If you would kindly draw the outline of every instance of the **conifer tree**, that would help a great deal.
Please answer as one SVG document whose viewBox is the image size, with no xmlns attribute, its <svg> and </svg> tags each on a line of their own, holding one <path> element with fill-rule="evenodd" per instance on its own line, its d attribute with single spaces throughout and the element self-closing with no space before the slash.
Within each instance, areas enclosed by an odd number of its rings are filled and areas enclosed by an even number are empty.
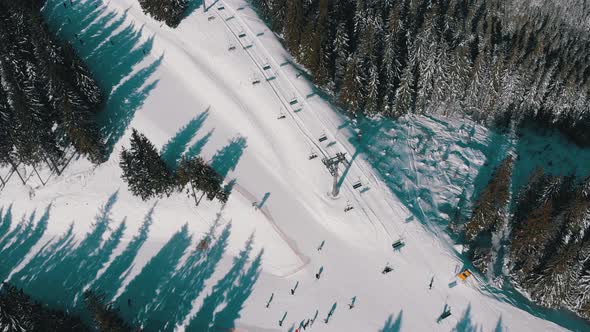
<svg viewBox="0 0 590 332">
<path fill-rule="evenodd" d="M 299 0 L 287 0 L 286 20 L 284 29 L 285 39 L 287 47 L 291 52 L 297 56 L 299 56 L 301 37 L 302 30 L 304 25 L 303 8 L 303 2 Z"/>
<path fill-rule="evenodd" d="M 168 169 L 154 145 L 146 137 L 133 128 L 131 140 L 131 145 L 129 149 L 122 148 L 120 165 L 123 171 L 122 177 L 128 185 L 133 194 L 140 197 L 144 200 L 163 195 L 168 195 L 171 193 L 174 183 L 173 173 Z"/>
<path fill-rule="evenodd" d="M 111 305 L 106 303 L 104 298 L 102 295 L 94 293 L 93 291 L 88 290 L 84 292 L 84 301 L 94 323 L 94 324 L 98 331 L 105 332 L 123 332 L 140 331 L 140 329 L 134 329 L 125 322 L 119 315 L 117 310 L 111 307 Z"/>
<path fill-rule="evenodd" d="M 165 22 L 169 27 L 175 28 L 179 25 L 184 16 L 189 4 L 189 0 L 138 0 L 144 12 L 150 15 L 156 20 Z"/>
</svg>

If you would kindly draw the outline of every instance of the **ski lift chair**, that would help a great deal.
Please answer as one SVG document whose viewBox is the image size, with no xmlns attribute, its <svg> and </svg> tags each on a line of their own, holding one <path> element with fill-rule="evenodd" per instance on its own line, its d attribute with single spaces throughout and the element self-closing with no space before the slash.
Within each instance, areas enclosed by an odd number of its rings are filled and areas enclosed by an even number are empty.
<svg viewBox="0 0 590 332">
<path fill-rule="evenodd" d="M 404 248 L 405 244 L 402 239 L 400 239 L 398 240 L 392 244 L 392 248 L 395 250 L 400 250 L 403 246 Z"/>
</svg>

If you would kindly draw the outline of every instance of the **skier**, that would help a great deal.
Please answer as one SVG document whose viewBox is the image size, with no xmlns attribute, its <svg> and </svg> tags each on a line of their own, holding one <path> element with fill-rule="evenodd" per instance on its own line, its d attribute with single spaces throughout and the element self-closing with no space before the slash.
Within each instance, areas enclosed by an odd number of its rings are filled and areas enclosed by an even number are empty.
<svg viewBox="0 0 590 332">
<path fill-rule="evenodd" d="M 317 277 L 315 278 L 319 280 L 323 271 L 323 266 L 321 266 L 318 272 L 315 276 Z"/>
<path fill-rule="evenodd" d="M 443 313 L 441 314 L 437 320 L 437 324 L 438 323 L 443 320 L 450 316 L 451 316 L 451 308 L 445 304 L 445 308 L 443 309 Z"/>
<path fill-rule="evenodd" d="M 320 245 L 317 249 L 319 251 L 321 251 L 323 248 L 325 243 L 325 239 L 324 241 L 323 239 Z"/>
<path fill-rule="evenodd" d="M 430 291 L 432 289 L 434 278 L 434 276 L 433 276 L 430 282 L 429 287 Z"/>
<path fill-rule="evenodd" d="M 393 270 L 389 265 L 389 264 L 388 262 L 382 272 L 382 274 L 386 274 L 392 271 Z"/>
<path fill-rule="evenodd" d="M 296 290 L 298 287 L 299 281 L 297 281 L 294 287 L 294 288 L 291 289 L 290 292 L 291 290 L 291 295 L 294 295 Z"/>
<path fill-rule="evenodd" d="M 329 320 L 333 314 L 337 306 L 337 305 L 336 301 L 331 308 L 325 320 L 324 320 L 326 324 L 329 323 Z"/>
<path fill-rule="evenodd" d="M 274 293 L 272 293 L 271 296 L 268 301 L 266 305 L 266 308 L 270 308 L 269 307 L 274 297 Z"/>
<path fill-rule="evenodd" d="M 282 326 L 283 323 L 286 318 L 287 314 L 287 311 L 286 311 L 283 316 L 281 320 L 279 322 L 279 326 Z"/>
<path fill-rule="evenodd" d="M 317 317 L 318 317 L 319 312 L 317 309 L 313 318 L 312 318 L 309 326 L 311 327 L 314 323 Z"/>
<path fill-rule="evenodd" d="M 349 305 L 349 309 L 353 309 L 355 305 L 356 300 L 356 296 L 355 296 L 351 299 L 351 303 Z"/>
</svg>

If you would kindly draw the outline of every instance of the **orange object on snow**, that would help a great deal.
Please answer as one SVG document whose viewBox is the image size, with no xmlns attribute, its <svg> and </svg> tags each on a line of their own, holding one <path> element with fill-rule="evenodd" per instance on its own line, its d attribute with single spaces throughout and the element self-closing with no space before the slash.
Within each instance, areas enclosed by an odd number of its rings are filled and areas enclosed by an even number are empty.
<svg viewBox="0 0 590 332">
<path fill-rule="evenodd" d="M 461 280 L 465 280 L 470 276 L 471 276 L 472 273 L 467 269 L 465 269 L 465 270 L 458 274 L 458 276 Z"/>
</svg>

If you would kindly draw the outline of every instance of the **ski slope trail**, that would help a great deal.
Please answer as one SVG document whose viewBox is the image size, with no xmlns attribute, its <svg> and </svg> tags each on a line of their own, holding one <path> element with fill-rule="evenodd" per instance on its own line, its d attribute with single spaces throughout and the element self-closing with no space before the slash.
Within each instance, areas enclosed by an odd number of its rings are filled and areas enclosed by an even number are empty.
<svg viewBox="0 0 590 332">
<path fill-rule="evenodd" d="M 32 264 L 38 264 L 40 257 L 48 257 L 47 270 L 52 267 L 52 255 L 38 255 L 59 242 L 71 227 L 76 244 L 97 243 L 87 260 L 101 258 L 100 267 L 88 271 L 91 262 L 70 263 L 71 275 L 87 275 L 77 286 L 99 288 L 121 303 L 123 316 L 142 326 L 146 331 L 175 330 L 292 331 L 319 311 L 312 331 L 561 331 L 565 328 L 509 304 L 501 293 L 494 295 L 482 290 L 483 281 L 472 278 L 463 283 L 455 276 L 464 265 L 447 235 L 436 236 L 417 221 L 408 208 L 394 195 L 354 143 L 355 135 L 349 120 L 316 93 L 312 84 L 304 78 L 275 35 L 270 32 L 244 0 L 202 1 L 176 29 L 171 29 L 145 15 L 135 0 L 82 0 L 65 9 L 58 1 L 50 0 L 49 25 L 67 39 L 74 37 L 64 17 L 85 23 L 92 32 L 115 22 L 123 22 L 109 34 L 137 30 L 136 48 L 143 47 L 145 56 L 128 68 L 122 87 L 156 61 L 160 64 L 138 86 L 153 86 L 131 117 L 108 162 L 96 167 L 81 159 L 74 159 L 61 176 L 53 176 L 46 185 L 23 185 L 13 177 L 0 194 L 0 208 L 7 209 L 12 203 L 12 230 L 35 210 L 39 216 L 49 205 L 47 230 L 17 261 L 7 277 L 42 298 L 51 296 L 25 282 Z M 120 177 L 119 152 L 128 145 L 131 128 L 137 128 L 159 147 L 179 154 L 204 156 L 229 182 L 234 181 L 232 194 L 226 205 L 204 200 L 196 207 L 193 198 L 181 193 L 145 202 L 133 197 Z M 320 159 L 346 152 L 350 165 L 341 167 L 341 188 L 338 198 L 330 197 L 332 177 Z M 95 65 L 109 66 L 112 43 L 96 40 L 105 36 L 97 32 L 87 37 L 86 44 L 96 43 L 104 58 Z M 98 254 L 125 219 L 125 227 L 118 246 L 103 257 Z M 203 239 L 210 241 L 206 260 L 196 251 Z M 452 315 L 437 323 L 445 305 L 452 307 Z M 94 236 L 96 225 L 106 221 L 108 225 L 100 236 Z M 391 244 L 401 238 L 406 245 L 394 252 Z M 328 323 L 323 322 L 335 302 L 337 306 Z M 110 279 L 109 272 L 123 270 L 119 278 Z M 386 263 L 394 268 L 389 274 L 381 274 Z M 128 307 L 125 299 L 133 297 L 136 304 Z M 356 295 L 356 305 L 351 309 L 347 306 Z M 416 177 L 420 176 L 413 159 L 412 167 Z M 323 133 L 329 138 L 322 143 L 318 139 Z M 354 208 L 347 212 L 343 211 L 349 202 Z M 311 149 L 319 158 L 309 159 Z M 87 247 L 73 246 L 74 253 Z M 46 272 L 37 270 L 39 281 Z M 289 292 L 298 281 L 296 293 Z M 434 288 L 427 287 L 434 276 Z M 352 187 L 360 180 L 362 188 Z M 100 283 L 117 279 L 117 283 Z M 278 322 L 287 313 L 282 325 Z"/>
</svg>

